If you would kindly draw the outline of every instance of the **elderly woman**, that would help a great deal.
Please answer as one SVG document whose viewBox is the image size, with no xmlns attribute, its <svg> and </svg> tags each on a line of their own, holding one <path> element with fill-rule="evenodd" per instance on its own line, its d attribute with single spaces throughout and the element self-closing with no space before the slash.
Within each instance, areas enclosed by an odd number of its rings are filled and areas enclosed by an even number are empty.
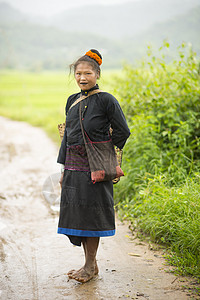
<svg viewBox="0 0 200 300">
<path fill-rule="evenodd" d="M 62 187 L 58 229 L 58 233 L 67 235 L 72 244 L 83 247 L 85 255 L 85 263 L 83 267 L 78 270 L 72 270 L 67 273 L 69 277 L 83 283 L 88 281 L 98 274 L 98 268 L 96 258 L 100 237 L 114 236 L 115 232 L 115 221 L 113 195 L 113 184 L 112 180 L 93 183 L 91 179 L 91 172 L 80 123 L 79 114 L 79 107 L 80 103 L 78 99 L 83 96 L 87 96 L 81 102 L 83 108 L 82 115 L 82 123 L 85 131 L 90 140 L 97 142 L 108 141 L 110 138 L 109 130 L 112 126 L 112 140 L 114 145 L 121 149 L 124 147 L 126 141 L 130 134 L 123 112 L 116 98 L 109 93 L 100 91 L 96 81 L 100 76 L 100 66 L 102 62 L 102 56 L 97 50 L 92 49 L 83 56 L 78 59 L 71 67 L 74 72 L 75 79 L 81 91 L 72 95 L 68 98 L 65 111 L 66 113 L 66 126 L 57 161 L 58 163 L 62 164 L 62 170 L 60 182 Z"/>
</svg>

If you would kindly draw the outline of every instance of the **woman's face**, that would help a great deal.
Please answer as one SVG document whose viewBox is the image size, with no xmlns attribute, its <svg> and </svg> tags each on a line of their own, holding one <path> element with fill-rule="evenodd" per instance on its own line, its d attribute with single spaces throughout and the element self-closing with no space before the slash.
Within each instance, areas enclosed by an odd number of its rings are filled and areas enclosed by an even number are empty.
<svg viewBox="0 0 200 300">
<path fill-rule="evenodd" d="M 89 63 L 85 62 L 81 62 L 76 68 L 75 73 L 75 78 L 78 85 L 81 89 L 82 90 L 88 90 L 95 86 L 96 84 L 97 79 L 99 78 L 99 74 L 95 71 Z"/>
</svg>

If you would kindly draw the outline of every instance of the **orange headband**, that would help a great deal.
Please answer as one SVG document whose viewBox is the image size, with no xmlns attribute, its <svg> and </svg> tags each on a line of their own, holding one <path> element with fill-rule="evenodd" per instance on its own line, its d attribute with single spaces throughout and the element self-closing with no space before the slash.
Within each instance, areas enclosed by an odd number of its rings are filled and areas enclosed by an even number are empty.
<svg viewBox="0 0 200 300">
<path fill-rule="evenodd" d="M 90 50 L 91 51 L 86 52 L 86 54 L 84 55 L 86 55 L 93 59 L 100 65 L 102 64 L 102 59 L 95 53 Z"/>
</svg>

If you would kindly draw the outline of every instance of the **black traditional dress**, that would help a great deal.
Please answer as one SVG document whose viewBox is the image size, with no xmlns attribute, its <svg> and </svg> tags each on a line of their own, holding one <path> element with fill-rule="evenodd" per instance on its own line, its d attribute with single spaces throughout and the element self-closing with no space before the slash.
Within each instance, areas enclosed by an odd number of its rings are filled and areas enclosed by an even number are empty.
<svg viewBox="0 0 200 300">
<path fill-rule="evenodd" d="M 69 108 L 74 101 L 82 95 L 87 95 L 89 91 L 83 91 L 80 93 L 69 96 L 66 107 L 66 127 L 65 132 L 60 149 L 57 162 L 65 165 L 64 176 L 62 186 L 59 221 L 58 228 L 58 233 L 64 234 L 68 236 L 73 244 L 80 246 L 82 237 L 98 237 L 111 236 L 115 234 L 115 225 L 113 195 L 113 185 L 112 181 L 92 183 L 90 171 L 79 120 L 79 104 L 75 105 L 69 111 Z M 126 141 L 130 134 L 124 115 L 117 100 L 109 93 L 101 92 L 90 96 L 82 101 L 83 113 L 82 111 L 83 125 L 85 130 L 92 141 L 106 141 L 110 139 L 109 131 L 110 125 L 113 129 L 112 136 L 113 144 L 122 149 Z M 98 89 L 98 84 L 90 90 Z"/>
</svg>

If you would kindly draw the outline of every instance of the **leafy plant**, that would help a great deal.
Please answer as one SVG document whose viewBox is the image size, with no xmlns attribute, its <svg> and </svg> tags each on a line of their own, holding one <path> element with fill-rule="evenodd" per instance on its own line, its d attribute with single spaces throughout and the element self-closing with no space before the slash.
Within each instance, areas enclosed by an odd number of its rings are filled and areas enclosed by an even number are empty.
<svg viewBox="0 0 200 300">
<path fill-rule="evenodd" d="M 149 46 L 147 58 L 137 69 L 125 65 L 124 76 L 117 88 L 121 103 L 128 120 L 131 131 L 131 136 L 128 141 L 124 152 L 123 165 L 126 175 L 115 189 L 116 201 L 120 216 L 128 219 L 149 235 L 155 241 L 169 245 L 176 254 L 171 260 L 185 273 L 196 275 L 200 275 L 200 246 L 199 242 L 200 214 L 199 190 L 200 148 L 200 87 L 199 62 L 191 49 L 182 44 L 178 49 L 178 58 L 168 65 L 165 60 L 167 56 L 163 54 L 169 47 L 169 43 L 166 40 L 160 50 L 160 55 L 156 58 Z"/>
</svg>

